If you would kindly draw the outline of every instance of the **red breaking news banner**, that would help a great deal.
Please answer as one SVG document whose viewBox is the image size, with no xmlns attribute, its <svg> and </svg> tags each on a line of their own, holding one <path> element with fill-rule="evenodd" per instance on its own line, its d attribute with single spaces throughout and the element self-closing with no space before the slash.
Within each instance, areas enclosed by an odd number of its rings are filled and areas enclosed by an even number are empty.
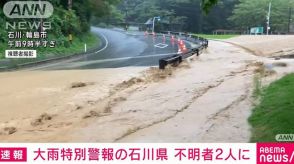
<svg viewBox="0 0 294 164">
<path fill-rule="evenodd" d="M 28 156 L 27 152 L 27 148 L 17 147 L 0 147 L 0 162 L 27 162 L 27 156 Z"/>
<path fill-rule="evenodd" d="M 91 144 L 19 144 L 23 147 L 0 147 L 0 162 L 8 162 L 41 163 L 77 163 L 75 162 L 84 163 L 121 163 L 182 163 L 186 164 L 193 163 L 207 163 L 232 164 L 237 163 L 256 164 L 289 164 L 294 163 L 294 143 L 269 143 L 247 144 L 195 144 L 114 144 L 96 144 Z"/>
</svg>

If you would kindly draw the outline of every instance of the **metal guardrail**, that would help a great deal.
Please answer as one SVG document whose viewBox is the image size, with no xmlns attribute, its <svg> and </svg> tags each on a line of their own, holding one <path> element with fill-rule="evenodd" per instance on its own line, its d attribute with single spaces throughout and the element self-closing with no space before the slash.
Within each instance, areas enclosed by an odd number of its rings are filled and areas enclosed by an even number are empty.
<svg viewBox="0 0 294 164">
<path fill-rule="evenodd" d="M 172 64 L 176 66 L 177 65 L 181 63 L 183 58 L 182 57 L 182 56 L 177 54 L 172 56 L 164 58 L 163 58 L 159 60 L 159 68 L 161 69 L 165 69 L 165 68 L 168 64 Z"/>
<path fill-rule="evenodd" d="M 168 57 L 163 58 L 159 60 L 159 69 L 165 69 L 166 66 L 170 64 L 176 66 L 182 62 L 184 58 L 185 59 L 188 58 L 194 55 L 198 56 L 202 53 L 203 49 L 209 48 L 208 47 L 209 43 L 207 39 L 190 34 L 188 34 L 177 32 L 162 32 L 160 33 L 165 34 L 168 36 L 174 35 L 178 37 L 184 36 L 185 38 L 186 36 L 185 40 L 193 42 L 199 44 L 200 46 L 196 48 L 192 48 L 190 49 L 186 52 L 180 53 L 176 53 Z"/>
</svg>

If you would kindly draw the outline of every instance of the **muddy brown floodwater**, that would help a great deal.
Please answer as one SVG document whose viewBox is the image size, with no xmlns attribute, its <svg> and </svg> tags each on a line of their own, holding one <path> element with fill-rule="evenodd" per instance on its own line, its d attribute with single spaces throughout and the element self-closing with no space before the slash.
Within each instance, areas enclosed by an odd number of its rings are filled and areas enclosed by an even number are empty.
<svg viewBox="0 0 294 164">
<path fill-rule="evenodd" d="M 255 55 L 237 46 L 227 43 L 211 41 L 210 46 L 200 57 L 195 57 L 186 61 L 176 68 L 169 68 L 163 72 L 156 68 L 140 67 L 75 71 L 24 71 L 4 73 L 0 73 L 0 142 L 7 142 L 248 142 L 250 138 L 250 127 L 247 120 L 251 113 L 254 103 L 251 95 L 257 66 L 262 65 L 271 69 L 276 72 L 264 78 L 263 82 L 268 83 L 279 78 L 287 73 L 293 72 L 293 60 L 282 59 L 278 62 L 288 63 L 282 67 L 275 60 Z"/>
</svg>

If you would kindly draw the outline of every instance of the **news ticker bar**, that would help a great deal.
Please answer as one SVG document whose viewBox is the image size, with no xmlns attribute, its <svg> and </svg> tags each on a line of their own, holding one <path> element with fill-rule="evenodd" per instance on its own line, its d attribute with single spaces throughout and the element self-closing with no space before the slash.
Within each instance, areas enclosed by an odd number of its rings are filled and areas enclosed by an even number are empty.
<svg viewBox="0 0 294 164">
<path fill-rule="evenodd" d="M 22 144 L 20 143 L 14 144 L 0 144 L 0 163 L 4 162 L 23 163 L 104 163 L 109 164 L 128 163 L 149 164 L 156 163 L 165 164 L 176 163 L 193 164 L 197 163 L 202 164 L 208 163 L 225 164 L 255 164 L 253 163 L 262 164 L 273 164 L 277 163 L 282 164 L 287 164 L 294 163 L 294 143 L 261 143 L 253 144 L 230 143 L 226 144 L 210 143 L 205 144 L 201 143 L 173 144 L 162 144 L 148 143 L 142 144 L 134 143 L 136 144 L 89 143 L 72 143 L 68 144 L 48 143 Z"/>
</svg>

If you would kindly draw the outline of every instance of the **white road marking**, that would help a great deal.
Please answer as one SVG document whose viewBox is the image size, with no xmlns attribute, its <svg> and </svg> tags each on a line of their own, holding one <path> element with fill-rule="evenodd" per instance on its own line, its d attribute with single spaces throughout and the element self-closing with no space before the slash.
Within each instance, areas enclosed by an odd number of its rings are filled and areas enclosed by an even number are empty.
<svg viewBox="0 0 294 164">
<path fill-rule="evenodd" d="M 168 45 L 166 44 L 161 43 L 154 45 L 154 46 L 158 48 L 163 48 L 161 49 L 168 47 Z"/>
<path fill-rule="evenodd" d="M 58 64 L 65 63 L 63 64 L 69 63 L 76 60 L 80 59 L 84 56 L 82 56 L 75 58 L 66 60 L 64 61 L 59 62 L 50 64 L 47 64 L 43 66 L 39 66 L 31 68 L 23 69 L 24 70 L 35 70 L 47 68 L 53 66 L 60 65 Z M 105 41 L 106 42 L 104 47 L 101 49 L 95 52 L 96 54 L 103 51 L 108 47 L 109 43 L 109 42 L 105 35 L 99 32 L 99 33 L 103 38 Z"/>
<path fill-rule="evenodd" d="M 106 45 L 101 49 L 94 53 L 98 53 L 104 51 L 108 46 L 109 42 L 105 36 L 104 34 L 100 33 L 100 34 L 106 42 Z"/>
<path fill-rule="evenodd" d="M 143 56 L 127 57 L 118 58 L 106 59 L 96 60 L 80 62 L 69 63 L 69 65 L 68 66 L 64 65 L 61 67 L 66 68 L 71 68 L 85 66 L 87 65 L 100 63 L 109 62 L 119 61 L 123 60 L 138 59 L 146 58 L 157 57 L 173 55 L 176 53 L 166 53 L 168 54 L 163 54 L 147 55 Z"/>
</svg>

